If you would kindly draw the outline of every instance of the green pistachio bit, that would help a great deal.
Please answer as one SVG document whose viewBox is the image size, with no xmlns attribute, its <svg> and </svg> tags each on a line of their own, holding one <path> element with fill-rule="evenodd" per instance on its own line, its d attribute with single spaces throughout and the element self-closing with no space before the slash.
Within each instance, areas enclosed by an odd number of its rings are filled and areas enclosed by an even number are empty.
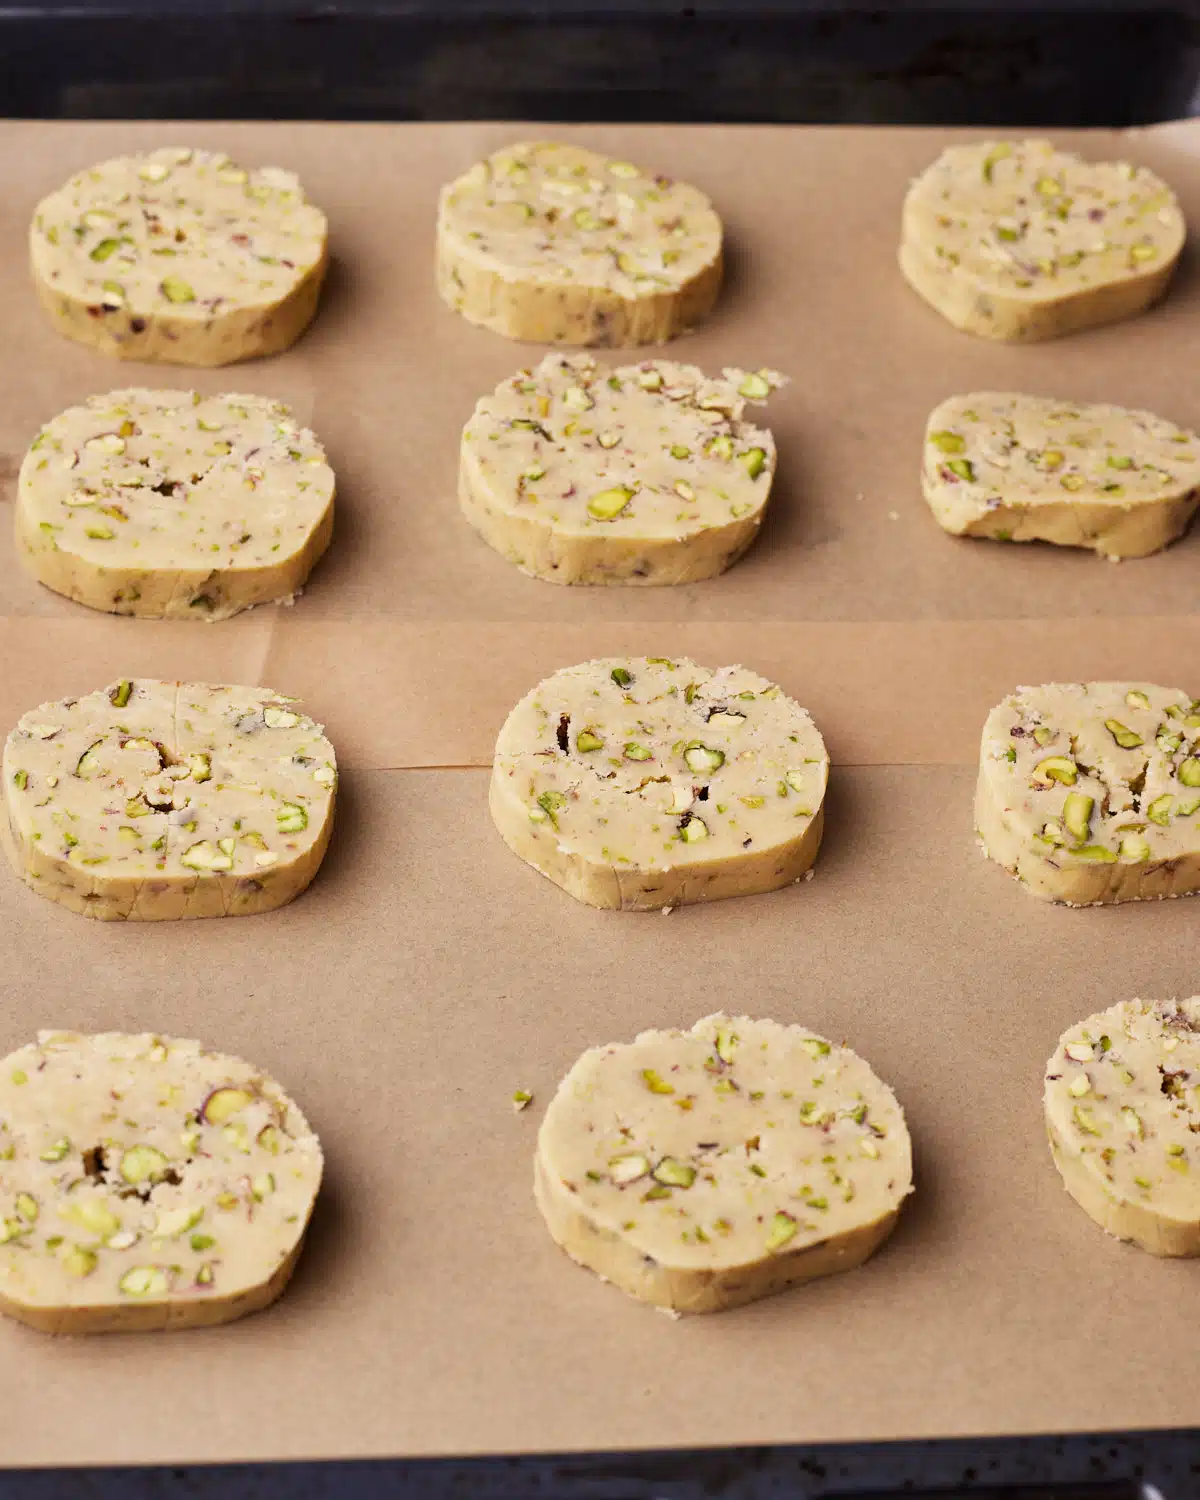
<svg viewBox="0 0 1200 1500">
<path fill-rule="evenodd" d="M 1097 1124 L 1091 1110 L 1077 1104 L 1073 1110 L 1073 1118 L 1077 1127 L 1081 1132 L 1095 1136 L 1100 1136 L 1101 1130 Z"/>
<path fill-rule="evenodd" d="M 1146 810 L 1146 816 L 1152 821 L 1164 827 L 1168 825 L 1174 800 L 1170 794 L 1165 794 L 1155 799 Z"/>
<path fill-rule="evenodd" d="M 969 460 L 959 458 L 950 460 L 945 467 L 959 478 L 967 482 L 973 482 L 975 478 L 975 473 L 973 465 Z"/>
<path fill-rule="evenodd" d="M 21 1220 L 28 1224 L 35 1223 L 39 1216 L 39 1209 L 36 1201 L 30 1194 L 22 1192 L 17 1195 L 15 1201 L 16 1212 Z"/>
<path fill-rule="evenodd" d="M 202 872 L 217 872 L 230 870 L 233 866 L 233 860 L 230 855 L 208 840 L 201 840 L 188 847 L 179 857 L 181 865 Z"/>
<path fill-rule="evenodd" d="M 636 742 L 627 742 L 624 747 L 624 756 L 628 759 L 639 762 L 651 759 L 651 751 Z"/>
<path fill-rule="evenodd" d="M 1107 467 L 1119 470 L 1128 470 L 1135 467 L 1134 461 L 1131 457 L 1125 456 L 1109 455 L 1106 460 Z"/>
<path fill-rule="evenodd" d="M 28 1083 L 28 1075 L 23 1069 L 15 1069 L 11 1075 L 11 1080 L 14 1085 L 19 1086 Z"/>
<path fill-rule="evenodd" d="M 1043 827 L 1041 834 L 1036 836 L 1042 841 L 1056 847 L 1065 847 L 1067 841 L 1059 825 L 1053 822 L 1047 822 Z"/>
<path fill-rule="evenodd" d="M 650 369 L 638 373 L 636 378 L 639 386 L 643 389 L 653 391 L 661 389 L 663 382 L 663 376 L 660 370 Z M 630 261 L 628 266 L 621 266 L 620 269 L 636 270 L 636 264 Z M 628 256 L 621 259 L 628 261 Z"/>
<path fill-rule="evenodd" d="M 69 1275 L 82 1279 L 93 1273 L 98 1265 L 98 1257 L 94 1251 L 80 1246 L 72 1246 L 61 1259 L 62 1268 Z"/>
<path fill-rule="evenodd" d="M 1181 747 L 1183 740 L 1182 733 L 1168 733 L 1164 725 L 1156 737 L 1156 744 L 1165 754 L 1173 754 Z"/>
<path fill-rule="evenodd" d="M 578 734 L 576 744 L 578 750 L 582 753 L 589 753 L 602 749 L 604 744 L 603 739 L 590 730 L 583 730 Z"/>
<path fill-rule="evenodd" d="M 1144 691 L 1134 689 L 1127 692 L 1125 700 L 1127 704 L 1132 707 L 1144 709 L 1149 709 L 1151 705 L 1149 697 Z"/>
<path fill-rule="evenodd" d="M 722 1028 L 717 1031 L 716 1042 L 716 1051 L 719 1058 L 728 1065 L 732 1065 L 739 1040 L 737 1034 L 728 1028 Z"/>
<path fill-rule="evenodd" d="M 105 262 L 120 248 L 122 242 L 120 238 L 104 238 L 89 253 L 90 259 L 96 262 Z"/>
<path fill-rule="evenodd" d="M 1060 481 L 1060 485 L 1064 488 L 1070 491 L 1077 491 L 1083 488 L 1086 482 L 1084 476 L 1072 473 L 1063 476 Z"/>
<path fill-rule="evenodd" d="M 738 454 L 738 462 L 742 464 L 751 480 L 756 479 L 764 470 L 766 463 L 766 451 L 759 447 L 755 447 Z"/>
<path fill-rule="evenodd" d="M 813 1059 L 830 1054 L 831 1048 L 829 1043 L 819 1038 L 811 1037 L 804 1039 L 802 1044 L 804 1048 Z"/>
<path fill-rule="evenodd" d="M 1116 863 L 1118 859 L 1118 854 L 1102 846 L 1096 845 L 1083 845 L 1071 850 L 1076 858 L 1092 862 Z"/>
<path fill-rule="evenodd" d="M 124 1152 L 120 1165 L 120 1172 L 125 1181 L 134 1185 L 161 1178 L 168 1168 L 168 1160 L 162 1152 L 150 1146 L 137 1145 Z"/>
<path fill-rule="evenodd" d="M 1042 761 L 1033 769 L 1034 784 L 1049 785 L 1052 781 L 1065 785 L 1073 785 L 1077 779 L 1077 766 L 1073 760 L 1064 756 L 1053 756 Z"/>
<path fill-rule="evenodd" d="M 1065 454 L 1058 450 L 1044 450 L 1041 456 L 1041 464 L 1044 469 L 1051 471 L 1057 470 L 1065 460 Z"/>
<path fill-rule="evenodd" d="M 746 399 L 755 400 L 763 400 L 770 396 L 771 388 L 769 380 L 762 373 L 753 373 L 746 375 L 738 388 L 738 393 Z"/>
<path fill-rule="evenodd" d="M 129 1296 L 141 1298 L 166 1295 L 168 1288 L 167 1274 L 162 1268 L 151 1266 L 133 1267 L 123 1275 L 118 1284 L 119 1290 Z"/>
<path fill-rule="evenodd" d="M 1141 1137 L 1144 1133 L 1142 1122 L 1136 1110 L 1128 1106 L 1121 1108 L 1121 1117 L 1126 1127 L 1131 1133 Z"/>
<path fill-rule="evenodd" d="M 587 502 L 587 510 L 592 517 L 601 520 L 612 520 L 622 512 L 633 497 L 634 491 L 625 486 L 618 486 L 597 493 Z"/>
<path fill-rule="evenodd" d="M 195 300 L 195 293 L 191 285 L 179 277 L 169 276 L 164 278 L 160 285 L 160 289 L 168 301 L 177 304 L 187 303 Z"/>
<path fill-rule="evenodd" d="M 1033 737 L 1036 743 L 1042 748 L 1051 741 L 1055 736 L 1055 732 L 1046 726 L 1037 726 L 1033 732 Z M 1013 757 L 1015 760 L 1015 753 Z"/>
<path fill-rule="evenodd" d="M 966 444 L 965 440 L 961 435 L 949 430 L 943 430 L 930 434 L 928 441 L 944 454 L 951 455 L 961 454 L 965 450 Z"/>
<path fill-rule="evenodd" d="M 103 525 L 85 527 L 85 535 L 89 538 L 95 540 L 110 540 L 114 539 L 115 535 L 111 528 Z"/>
<path fill-rule="evenodd" d="M 677 444 L 673 444 L 670 448 L 670 453 L 672 457 L 678 460 L 684 460 L 690 457 L 690 450 L 685 446 Z"/>
<path fill-rule="evenodd" d="M 653 1093 L 663 1095 L 675 1094 L 674 1088 L 669 1084 L 653 1069 L 642 1069 L 641 1075 L 646 1087 Z"/>
<path fill-rule="evenodd" d="M 28 771 L 21 769 L 13 773 L 12 781 L 18 790 L 26 790 L 28 783 Z"/>
<path fill-rule="evenodd" d="M 613 1182 L 623 1184 L 635 1181 L 646 1175 L 650 1170 L 650 1161 L 644 1154 L 632 1153 L 614 1157 L 609 1162 L 609 1174 Z"/>
<path fill-rule="evenodd" d="M 682 841 L 690 844 L 704 840 L 710 835 L 706 824 L 698 817 L 691 815 L 686 822 L 681 824 L 679 836 Z"/>
<path fill-rule="evenodd" d="M 1105 720 L 1105 726 L 1116 742 L 1122 748 L 1131 749 L 1145 744 L 1143 738 L 1134 731 L 1125 726 L 1119 721 L 1110 718 Z"/>
<path fill-rule="evenodd" d="M 302 805 L 291 803 L 284 803 L 281 808 L 276 814 L 276 821 L 279 831 L 283 833 L 293 833 L 302 831 L 308 827 L 308 815 L 306 810 Z"/>
<path fill-rule="evenodd" d="M 1178 778 L 1182 785 L 1192 788 L 1200 787 L 1200 759 L 1190 757 L 1181 763 L 1178 773 Z"/>
<path fill-rule="evenodd" d="M 192 1250 L 199 1253 L 213 1248 L 216 1243 L 215 1238 L 207 1234 L 197 1233 L 190 1237 L 190 1246 Z"/>
<path fill-rule="evenodd" d="M 1013 147 L 1011 143 L 1005 142 L 997 145 L 989 152 L 982 165 L 982 173 L 984 181 L 989 182 L 993 181 L 994 168 L 999 161 L 1012 155 Z"/>
<path fill-rule="evenodd" d="M 59 1139 L 45 1151 L 40 1154 L 40 1159 L 44 1162 L 59 1162 L 67 1156 L 71 1148 L 69 1140 L 64 1137 Z"/>
<path fill-rule="evenodd" d="M 530 814 L 533 821 L 542 821 L 549 819 L 552 825 L 557 828 L 557 813 L 567 805 L 568 799 L 564 793 L 556 790 L 549 790 L 540 794 L 537 799 L 537 809 Z M 540 813 L 540 817 L 535 814 Z"/>
<path fill-rule="evenodd" d="M 631 673 L 623 667 L 617 667 L 612 670 L 611 677 L 614 683 L 623 688 L 630 686 L 634 680 Z"/>
<path fill-rule="evenodd" d="M 1091 818 L 1094 807 L 1094 798 L 1082 793 L 1070 793 L 1066 798 L 1063 809 L 1063 821 L 1069 833 L 1077 840 L 1084 840 L 1088 836 Z"/>
<path fill-rule="evenodd" d="M 1151 854 L 1151 849 L 1148 843 L 1140 834 L 1130 833 L 1123 836 L 1119 848 L 1119 854 L 1122 859 L 1132 862 L 1143 862 L 1149 859 Z"/>
<path fill-rule="evenodd" d="M 722 750 L 705 746 L 702 742 L 692 740 L 687 747 L 683 757 L 689 769 L 699 775 L 714 772 L 724 764 L 726 756 Z"/>
<path fill-rule="evenodd" d="M 1192 815 L 1200 809 L 1200 797 L 1180 801 L 1175 810 L 1176 816 L 1181 817 L 1188 817 Z"/>
<path fill-rule="evenodd" d="M 131 697 L 133 686 L 132 681 L 128 679 L 122 679 L 109 692 L 110 701 L 114 707 L 121 708 L 126 707 Z"/>
<path fill-rule="evenodd" d="M 733 443 L 730 435 L 722 434 L 713 438 L 707 446 L 706 451 L 709 455 L 728 461 L 733 457 Z"/>
<path fill-rule="evenodd" d="M 767 1238 L 765 1247 L 768 1252 L 778 1251 L 788 1244 L 795 1236 L 798 1230 L 797 1221 L 790 1215 L 782 1211 L 776 1213 L 773 1218 L 770 1231 Z"/>
<path fill-rule="evenodd" d="M 667 1186 L 672 1186 L 686 1189 L 692 1185 L 696 1175 L 696 1169 L 670 1157 L 666 1157 L 656 1166 L 651 1174 L 655 1180 Z"/>
<path fill-rule="evenodd" d="M 100 1199 L 87 1199 L 62 1210 L 63 1215 L 104 1240 L 119 1232 L 121 1225 L 119 1218 Z"/>
</svg>

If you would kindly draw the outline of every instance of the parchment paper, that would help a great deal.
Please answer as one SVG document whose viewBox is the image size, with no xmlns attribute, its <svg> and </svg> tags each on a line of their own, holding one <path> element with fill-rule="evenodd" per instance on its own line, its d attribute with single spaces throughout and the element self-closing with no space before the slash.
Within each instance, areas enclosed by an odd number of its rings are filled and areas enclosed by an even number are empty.
<svg viewBox="0 0 1200 1500">
<path fill-rule="evenodd" d="M 1200 277 L 1190 256 L 1166 305 L 1140 321 L 1025 350 L 960 336 L 906 290 L 893 262 L 904 185 L 953 132 L 603 127 L 564 131 L 706 186 L 726 217 L 733 253 L 729 288 L 712 323 L 677 347 L 701 365 L 769 363 L 794 377 L 769 411 L 783 457 L 773 512 L 753 553 L 722 580 L 677 590 L 565 590 L 523 578 L 469 533 L 453 499 L 458 433 L 477 396 L 538 353 L 466 326 L 431 291 L 431 219 L 438 184 L 529 127 L 0 124 L 0 499 L 10 501 L 18 462 L 41 421 L 90 392 L 138 383 L 255 391 L 287 398 L 326 441 L 340 480 L 336 544 L 299 603 L 214 626 L 121 621 L 72 607 L 20 573 L 0 515 L 0 728 L 38 702 L 131 673 L 264 682 L 302 696 L 338 744 L 345 775 L 335 843 L 314 888 L 267 918 L 145 926 L 92 924 L 36 898 L 0 868 L 0 1050 L 47 1026 L 148 1029 L 198 1036 L 273 1070 L 302 1102 L 327 1148 L 328 1181 L 294 1285 L 275 1310 L 224 1331 L 58 1342 L 0 1324 L 0 1464 L 120 1463 L 742 1444 L 1198 1425 L 1200 1356 L 1183 1332 L 1197 1293 L 1195 1265 L 1158 1262 L 1104 1237 L 1062 1191 L 1041 1134 L 1041 1066 L 1067 1023 L 1120 998 L 1200 991 L 1192 902 L 1077 913 L 1036 903 L 974 848 L 970 810 L 978 734 L 990 706 L 1019 682 L 1120 674 L 1200 689 L 1199 533 L 1159 557 L 1115 566 L 1056 549 L 957 542 L 940 533 L 920 498 L 916 467 L 926 411 L 953 390 L 1005 387 L 1140 405 L 1200 425 L 1192 367 L 1200 324 Z M 900 1093 L 916 1140 L 918 1189 L 892 1242 L 864 1269 L 728 1315 L 673 1324 L 573 1267 L 547 1238 L 530 1197 L 530 1161 L 540 1110 L 580 1049 L 723 1007 L 799 1021 L 854 1045 Z M 774 895 L 643 917 L 581 908 L 509 855 L 489 825 L 482 769 L 511 702 L 554 667 L 613 650 L 743 662 L 772 675 L 813 711 L 835 758 L 825 844 L 813 882 Z M 213 373 L 118 365 L 55 338 L 26 286 L 24 239 L 33 202 L 76 168 L 118 151 L 179 140 L 296 168 L 331 217 L 337 263 L 317 325 L 283 358 Z M 1078 137 L 1086 155 L 1129 155 L 1162 171 L 1200 225 L 1200 131 L 1176 126 L 1133 135 Z M 517 1086 L 537 1096 L 519 1117 L 508 1103 Z"/>
</svg>

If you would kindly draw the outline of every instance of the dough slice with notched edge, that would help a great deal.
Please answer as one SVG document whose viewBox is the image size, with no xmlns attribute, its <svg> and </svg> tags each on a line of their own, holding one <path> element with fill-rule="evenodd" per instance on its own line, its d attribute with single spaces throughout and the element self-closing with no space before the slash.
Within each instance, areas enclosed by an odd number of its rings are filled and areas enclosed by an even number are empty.
<svg viewBox="0 0 1200 1500">
<path fill-rule="evenodd" d="M 988 856 L 1017 876 L 1032 894 L 1075 906 L 1180 896 L 1200 890 L 1200 703 L 1181 691 L 1141 683 L 1097 682 L 1020 688 L 991 712 L 984 728 L 976 803 L 976 827 Z"/>
<path fill-rule="evenodd" d="M 18 876 L 35 892 L 85 915 L 105 920 L 156 920 L 250 914 L 273 910 L 300 895 L 316 874 L 331 835 L 337 775 L 334 750 L 321 729 L 290 700 L 266 689 L 127 679 L 83 697 L 48 703 L 25 715 L 7 739 L 3 760 L 4 817 L 0 819 L 0 839 Z"/>
<path fill-rule="evenodd" d="M 292 601 L 332 538 L 335 477 L 314 434 L 298 426 L 285 405 L 255 395 L 204 397 L 194 392 L 129 389 L 96 396 L 54 418 L 39 434 L 21 466 L 15 517 L 18 554 L 35 577 L 50 589 L 98 610 L 147 617 L 218 621 L 259 603 Z"/>
<path fill-rule="evenodd" d="M 578 147 L 547 142 L 524 142 L 498 150 L 442 190 L 438 213 L 436 264 L 437 286 L 442 299 L 469 321 L 512 338 L 541 343 L 623 346 L 666 342 L 706 316 L 716 300 L 722 277 L 722 224 L 706 196 L 691 185 L 647 173 L 635 165 Z"/>
<path fill-rule="evenodd" d="M 535 1196 L 552 1237 L 572 1258 L 638 1299 L 678 1313 L 711 1312 L 743 1304 L 800 1283 L 860 1265 L 886 1240 L 912 1187 L 911 1143 L 900 1104 L 862 1058 L 800 1027 L 718 1014 L 700 1021 L 689 1031 L 647 1031 L 630 1043 L 588 1050 L 563 1079 L 540 1127 L 535 1167 Z"/>
<path fill-rule="evenodd" d="M 950 533 L 1014 542 L 1037 540 L 1092 549 L 1111 559 L 1146 556 L 1182 536 L 1200 502 L 1200 437 L 1151 414 L 1107 405 L 1074 404 L 1022 394 L 975 393 L 949 399 L 934 409 L 926 429 L 922 474 L 924 495 L 941 527 Z"/>
<path fill-rule="evenodd" d="M 1164 294 L 1184 243 L 1185 223 L 1173 191 L 1151 171 L 1125 162 L 1088 162 L 1041 139 L 952 146 L 912 183 L 904 203 L 900 266 L 910 285 L 954 326 L 976 335 L 1004 341 L 1038 341 L 1137 315 Z"/>
<path fill-rule="evenodd" d="M 1158 1256 L 1200 1256 L 1200 1000 L 1199 996 L 1176 1002 L 1123 1001 L 1067 1030 L 1047 1065 L 1044 1096 L 1046 1124 L 1054 1160 L 1070 1195 L 1106 1231 Z"/>
<path fill-rule="evenodd" d="M 829 763 L 823 740 L 809 714 L 764 677 L 739 666 L 710 669 L 686 660 L 635 657 L 594 661 L 561 670 L 535 687 L 514 709 L 499 732 L 489 800 L 495 824 L 512 851 L 574 897 L 590 905 L 621 910 L 646 910 L 774 890 L 804 877 L 816 858 L 821 840 Z"/>
<path fill-rule="evenodd" d="M 148 1035 L 46 1033 L 0 1062 L 0 1312 L 47 1333 L 86 1334 L 183 1328 L 225 1323 L 264 1308 L 281 1295 L 296 1264 L 322 1178 L 322 1149 L 303 1115 L 275 1081 L 242 1060 L 202 1049 L 199 1043 Z"/>
<path fill-rule="evenodd" d="M 117 358 L 211 367 L 278 352 L 292 345 L 314 317 L 327 261 L 326 216 L 307 199 L 295 174 L 275 167 L 245 170 L 226 155 L 183 148 L 164 148 L 143 154 L 110 159 L 79 173 L 37 205 L 29 236 L 32 268 L 38 296 L 57 332 Z"/>
<path fill-rule="evenodd" d="M 761 524 L 774 476 L 776 449 L 770 432 L 744 419 L 747 401 L 764 402 L 784 379 L 774 371 L 729 369 L 709 380 L 697 367 L 656 360 L 609 370 L 587 356 L 548 355 L 535 370 L 523 370 L 480 401 L 462 437 L 459 498 L 468 521 L 492 547 L 532 576 L 563 584 L 679 584 L 715 577 L 746 551 Z"/>
</svg>

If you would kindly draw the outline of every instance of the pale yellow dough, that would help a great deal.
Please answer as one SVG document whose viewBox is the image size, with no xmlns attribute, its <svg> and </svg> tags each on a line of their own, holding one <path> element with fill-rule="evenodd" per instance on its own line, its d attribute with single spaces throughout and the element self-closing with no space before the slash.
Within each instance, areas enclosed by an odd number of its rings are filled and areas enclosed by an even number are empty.
<svg viewBox="0 0 1200 1500">
<path fill-rule="evenodd" d="M 859 1266 L 887 1238 L 912 1187 L 911 1143 L 900 1104 L 860 1057 L 800 1027 L 720 1014 L 699 1021 L 690 1031 L 647 1031 L 630 1043 L 586 1051 L 562 1081 L 539 1130 L 535 1168 L 535 1196 L 552 1237 L 572 1258 L 639 1300 L 679 1313 L 710 1312 L 737 1306 L 814 1278 Z"/>
<path fill-rule="evenodd" d="M 436 275 L 440 296 L 467 320 L 517 340 L 555 344 L 624 346 L 667 342 L 706 316 L 716 300 L 722 278 L 722 226 L 708 199 L 693 186 L 644 172 L 632 164 L 578 147 L 546 142 L 522 142 L 497 151 L 442 189 L 437 224 Z"/>
<path fill-rule="evenodd" d="M 322 1149 L 303 1115 L 274 1080 L 239 1059 L 204 1050 L 197 1042 L 147 1035 L 46 1033 L 0 1062 L 0 1312 L 47 1333 L 82 1334 L 188 1328 L 229 1322 L 265 1307 L 281 1294 L 297 1261 L 322 1178 Z"/>
<path fill-rule="evenodd" d="M 1153 304 L 1166 290 L 1184 243 L 1185 224 L 1174 192 L 1152 172 L 1123 162 L 1091 163 L 1037 139 L 1017 142 L 984 142 L 950 147 L 912 183 L 904 202 L 900 266 L 911 286 L 955 327 L 979 336 L 1006 341 L 1038 341 L 1134 316 Z"/>
<path fill-rule="evenodd" d="M 165 148 L 106 161 L 79 173 L 37 205 L 30 232 L 31 266 L 38 296 L 57 332 L 117 358 L 211 367 L 278 352 L 291 346 L 314 317 L 327 262 L 327 224 L 324 214 L 307 199 L 295 174 L 275 167 L 246 170 L 221 154 L 183 148 Z"/>
<path fill-rule="evenodd" d="M 809 715 L 770 681 L 742 667 L 706 668 L 689 661 L 638 657 L 594 661 L 561 670 L 534 688 L 511 712 L 497 739 L 489 802 L 497 828 L 512 851 L 577 899 L 595 907 L 646 910 L 775 890 L 802 878 L 815 861 L 821 839 L 829 764 L 823 740 Z"/>
<path fill-rule="evenodd" d="M 988 856 L 1018 877 L 1031 894 L 1076 906 L 1187 895 L 1200 889 L 1200 705 L 1183 692 L 1142 683 L 1096 682 L 1020 688 L 992 711 L 984 727 L 975 813 L 976 827 Z"/>
<path fill-rule="evenodd" d="M 35 440 L 21 467 L 14 518 L 18 555 L 41 584 L 94 609 L 135 616 L 213 621 L 224 619 L 256 604 L 294 599 L 332 536 L 335 481 L 322 447 L 311 432 L 298 426 L 285 405 L 251 394 L 205 398 L 193 392 L 129 389 L 96 396 L 51 420 Z"/>
<path fill-rule="evenodd" d="M 1123 1001 L 1068 1029 L 1047 1065 L 1044 1098 L 1046 1124 L 1054 1160 L 1070 1195 L 1104 1230 L 1161 1257 L 1200 1256 L 1200 1000 L 1199 996 L 1176 1002 Z"/>
<path fill-rule="evenodd" d="M 79 913 L 103 920 L 156 920 L 250 914 L 274 910 L 302 892 L 316 875 L 332 830 L 337 775 L 333 748 L 320 728 L 289 700 L 266 689 L 126 679 L 84 697 L 45 704 L 23 717 L 4 745 L 1 839 L 14 870 L 32 890 Z"/>
<path fill-rule="evenodd" d="M 711 380 L 694 366 L 655 360 L 610 370 L 588 356 L 551 354 L 534 369 L 521 371 L 480 401 L 461 438 L 459 501 L 468 520 L 490 545 L 527 574 L 559 584 L 679 585 L 717 576 L 741 556 L 756 536 L 771 491 L 776 455 L 772 435 L 745 418 L 746 401 L 765 401 L 783 379 L 776 372 L 729 369 Z"/>
</svg>

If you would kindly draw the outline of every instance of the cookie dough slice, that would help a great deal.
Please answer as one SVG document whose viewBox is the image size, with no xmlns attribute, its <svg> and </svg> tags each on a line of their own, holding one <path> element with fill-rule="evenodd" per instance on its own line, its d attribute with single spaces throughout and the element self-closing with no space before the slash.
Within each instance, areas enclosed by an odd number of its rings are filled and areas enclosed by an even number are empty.
<svg viewBox="0 0 1200 1500">
<path fill-rule="evenodd" d="M 1046 1123 L 1053 1157 L 1069 1194 L 1103 1229 L 1158 1256 L 1200 1256 L 1200 996 L 1176 1002 L 1124 1001 L 1087 1019 L 1065 1032 L 1047 1066 L 1044 1097 Z"/>
<path fill-rule="evenodd" d="M 102 691 L 42 706 L 23 717 L 4 745 L 1 840 L 17 874 L 32 890 L 77 912 L 103 920 L 157 920 L 259 913 L 281 907 L 305 889 L 317 873 L 332 830 L 337 775 L 334 750 L 322 730 L 289 699 L 263 689 L 125 679 Z"/>
<path fill-rule="evenodd" d="M 20 469 L 15 519 L 18 554 L 35 577 L 48 588 L 97 610 L 143 617 L 219 621 L 260 603 L 292 601 L 332 538 L 335 480 L 319 441 L 282 404 L 255 395 L 202 396 L 194 392 L 129 389 L 96 396 L 54 418 L 36 438 Z"/>
<path fill-rule="evenodd" d="M 774 475 L 776 452 L 771 433 L 745 419 L 747 401 L 764 402 L 784 379 L 774 371 L 728 369 L 712 380 L 693 366 L 658 360 L 608 370 L 586 355 L 549 355 L 533 370 L 523 370 L 479 402 L 463 433 L 458 497 L 468 521 L 492 547 L 529 575 L 562 584 L 679 584 L 715 577 L 740 557 L 753 541 L 763 518 Z"/>
<path fill-rule="evenodd" d="M 706 316 L 716 300 L 722 277 L 722 225 L 707 197 L 693 186 L 647 173 L 631 163 L 571 145 L 525 141 L 495 152 L 442 190 L 437 223 L 436 276 L 441 298 L 469 321 L 515 339 L 553 344 L 622 346 L 666 342 Z"/>
<path fill-rule="evenodd" d="M 691 1030 L 647 1031 L 630 1043 L 586 1051 L 562 1081 L 540 1127 L 535 1165 L 535 1197 L 553 1239 L 576 1261 L 640 1300 L 677 1313 L 717 1312 L 864 1262 L 889 1235 L 912 1185 L 911 1141 L 896 1096 L 856 1054 L 798 1026 L 717 1014 L 699 1021 Z"/>
<path fill-rule="evenodd" d="M 815 861 L 821 840 L 829 762 L 822 738 L 809 715 L 770 681 L 740 666 L 712 669 L 681 659 L 637 657 L 597 660 L 561 670 L 538 685 L 515 707 L 499 733 L 489 796 L 493 820 L 513 852 L 580 901 L 605 909 L 646 910 L 774 890 L 804 877 Z"/>
<path fill-rule="evenodd" d="M 279 1297 L 293 1273 L 321 1182 L 323 1163 L 319 1141 L 296 1105 L 273 1079 L 240 1059 L 205 1050 L 197 1042 L 141 1035 L 47 1032 L 0 1062 L 0 1311 L 41 1331 L 66 1334 L 142 1331 L 226 1323 L 264 1308 Z"/>
<path fill-rule="evenodd" d="M 977 828 L 987 855 L 1017 876 L 1032 894 L 1071 905 L 1087 905 L 1187 895 L 1200 889 L 1200 704 L 1184 692 L 1141 683 L 1096 682 L 1020 688 L 990 713 L 983 732 L 975 814 Z"/>
<path fill-rule="evenodd" d="M 307 199 L 295 174 L 275 167 L 245 169 L 223 154 L 166 147 L 144 154 L 109 159 L 80 173 L 37 205 L 30 233 L 31 262 L 37 294 L 57 332 L 117 358 L 211 367 L 278 352 L 292 345 L 314 317 L 327 262 L 326 216 Z"/>
<path fill-rule="evenodd" d="M 949 399 L 934 409 L 926 429 L 922 476 L 924 495 L 941 527 L 950 533 L 1016 542 L 1043 540 L 1061 545 L 1087 547 L 1111 559 L 1146 556 L 1182 536 L 1200 503 L 1200 437 L 1150 413 L 1106 405 L 1075 404 L 1021 394 L 975 393 Z"/>
<path fill-rule="evenodd" d="M 1039 139 L 952 146 L 912 183 L 904 202 L 900 266 L 910 285 L 954 326 L 979 336 L 1008 341 L 1038 341 L 1135 316 L 1164 294 L 1185 241 L 1185 222 L 1173 191 L 1151 171 L 1125 162 L 1091 163 Z"/>
</svg>

